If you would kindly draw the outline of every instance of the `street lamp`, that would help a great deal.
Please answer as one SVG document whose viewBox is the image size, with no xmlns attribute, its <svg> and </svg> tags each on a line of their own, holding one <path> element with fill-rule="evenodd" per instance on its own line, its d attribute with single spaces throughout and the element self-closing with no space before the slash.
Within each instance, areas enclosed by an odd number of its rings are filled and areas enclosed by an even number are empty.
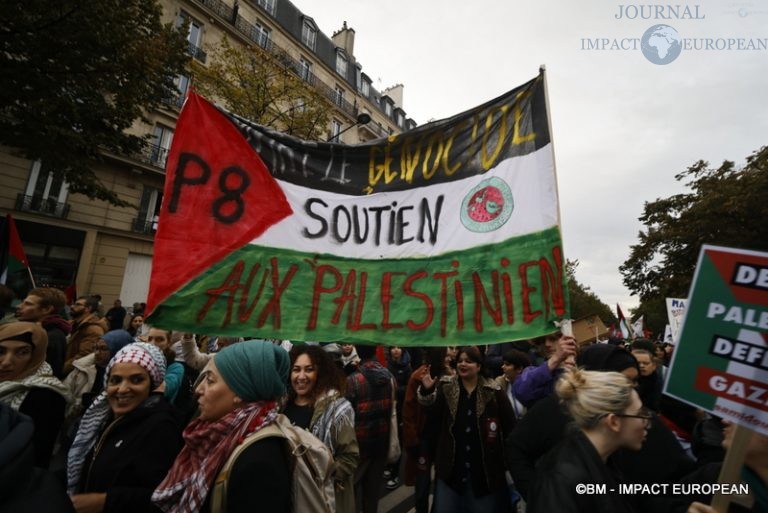
<svg viewBox="0 0 768 513">
<path fill-rule="evenodd" d="M 372 118 L 368 113 L 363 112 L 358 114 L 356 122 L 338 133 L 329 138 L 326 142 L 330 142 L 334 140 L 337 142 L 339 142 L 340 135 L 353 128 L 359 125 L 364 125 L 370 122 Z"/>
</svg>

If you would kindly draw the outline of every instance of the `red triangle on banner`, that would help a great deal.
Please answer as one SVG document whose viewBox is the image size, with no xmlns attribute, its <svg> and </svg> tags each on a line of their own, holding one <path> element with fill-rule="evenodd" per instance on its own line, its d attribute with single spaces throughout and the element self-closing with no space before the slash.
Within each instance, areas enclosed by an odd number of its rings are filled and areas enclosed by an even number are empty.
<svg viewBox="0 0 768 513">
<path fill-rule="evenodd" d="M 768 266 L 768 262 L 764 256 L 742 252 L 737 249 L 710 247 L 705 250 L 705 254 L 708 256 L 720 275 L 724 283 L 727 284 L 733 295 L 736 300 L 746 303 L 761 305 L 768 305 L 768 291 L 758 287 L 752 287 L 738 284 L 733 279 L 739 265 L 752 265 L 756 268 L 763 268 Z"/>
<path fill-rule="evenodd" d="M 199 95 L 190 92 L 180 115 L 167 163 L 165 188 L 155 241 L 150 288 L 147 308 L 149 312 L 192 279 L 229 254 L 243 246 L 292 213 L 284 193 L 259 156 L 229 119 Z"/>
</svg>

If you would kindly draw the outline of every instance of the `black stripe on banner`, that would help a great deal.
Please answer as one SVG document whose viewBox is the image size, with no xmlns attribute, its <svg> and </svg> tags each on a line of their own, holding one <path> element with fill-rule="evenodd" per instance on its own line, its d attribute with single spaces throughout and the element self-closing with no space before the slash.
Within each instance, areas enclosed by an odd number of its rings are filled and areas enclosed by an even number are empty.
<svg viewBox="0 0 768 513">
<path fill-rule="evenodd" d="M 248 121 L 225 112 L 259 154 L 273 175 L 281 180 L 316 189 L 351 195 L 363 195 L 380 192 L 395 191 L 458 180 L 487 172 L 504 159 L 532 153 L 550 143 L 543 74 L 527 83 L 487 103 L 453 117 L 428 124 L 398 135 L 356 145 L 304 141 Z"/>
</svg>

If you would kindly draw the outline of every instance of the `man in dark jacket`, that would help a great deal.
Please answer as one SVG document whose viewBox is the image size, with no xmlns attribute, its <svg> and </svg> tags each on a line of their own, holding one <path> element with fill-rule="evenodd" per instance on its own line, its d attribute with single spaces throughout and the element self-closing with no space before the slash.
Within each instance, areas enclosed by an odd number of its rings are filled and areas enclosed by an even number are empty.
<svg viewBox="0 0 768 513">
<path fill-rule="evenodd" d="M 108 330 L 108 324 L 106 320 L 98 317 L 99 301 L 96 296 L 80 296 L 71 307 L 70 314 L 73 320 L 71 335 L 68 342 L 66 359 L 64 365 L 64 375 L 68 374 L 72 370 L 74 360 L 90 354 L 95 344 Z"/>
<path fill-rule="evenodd" d="M 632 354 L 637 359 L 640 373 L 637 390 L 645 407 L 657 412 L 660 408 L 663 385 L 663 381 L 661 373 L 657 367 L 653 354 L 646 349 L 638 349 L 632 348 Z"/>
<path fill-rule="evenodd" d="M 356 499 L 362 506 L 363 513 L 377 513 L 388 449 L 394 378 L 391 373 L 375 359 L 375 346 L 357 346 L 357 353 L 361 360 L 356 370 L 347 377 L 347 390 L 346 397 L 355 409 L 355 426 L 360 456 L 355 478 L 356 485 Z"/>
<path fill-rule="evenodd" d="M 58 314 L 65 308 L 66 296 L 61 290 L 54 288 L 42 287 L 32 289 L 24 300 L 16 309 L 16 316 L 18 320 L 23 321 L 40 323 L 47 333 L 48 337 L 48 345 L 46 359 L 53 371 L 54 375 L 60 379 L 64 377 L 63 368 L 65 360 L 67 345 L 66 339 L 72 329 L 69 323 Z"/>
<path fill-rule="evenodd" d="M 109 331 L 123 329 L 124 322 L 127 314 L 126 309 L 122 307 L 121 300 L 117 299 L 113 302 L 113 307 L 106 312 L 105 317 L 109 324 Z"/>
</svg>

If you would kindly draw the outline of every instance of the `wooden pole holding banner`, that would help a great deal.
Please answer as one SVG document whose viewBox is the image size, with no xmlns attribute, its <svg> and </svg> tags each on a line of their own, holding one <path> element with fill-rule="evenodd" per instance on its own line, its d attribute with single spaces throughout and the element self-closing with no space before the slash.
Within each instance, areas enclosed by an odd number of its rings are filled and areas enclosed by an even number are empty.
<svg viewBox="0 0 768 513">
<path fill-rule="evenodd" d="M 552 126 L 548 89 L 546 69 L 545 65 L 541 63 L 539 70 L 543 78 L 543 85 L 548 129 L 552 154 L 553 174 L 555 178 L 554 182 L 558 208 L 558 226 L 562 235 L 562 229 L 560 205 L 559 190 L 559 184 L 557 178 L 557 170 L 554 147 L 554 136 Z"/>
<path fill-rule="evenodd" d="M 732 441 L 727 451 L 718 479 L 718 483 L 722 483 L 735 484 L 741 482 L 741 470 L 744 463 L 747 447 L 753 435 L 753 431 L 740 425 L 735 425 Z M 754 497 L 750 495 L 727 495 L 718 493 L 713 497 L 711 505 L 718 513 L 727 513 L 731 503 L 738 504 L 747 508 L 751 508 L 754 501 Z"/>
</svg>

